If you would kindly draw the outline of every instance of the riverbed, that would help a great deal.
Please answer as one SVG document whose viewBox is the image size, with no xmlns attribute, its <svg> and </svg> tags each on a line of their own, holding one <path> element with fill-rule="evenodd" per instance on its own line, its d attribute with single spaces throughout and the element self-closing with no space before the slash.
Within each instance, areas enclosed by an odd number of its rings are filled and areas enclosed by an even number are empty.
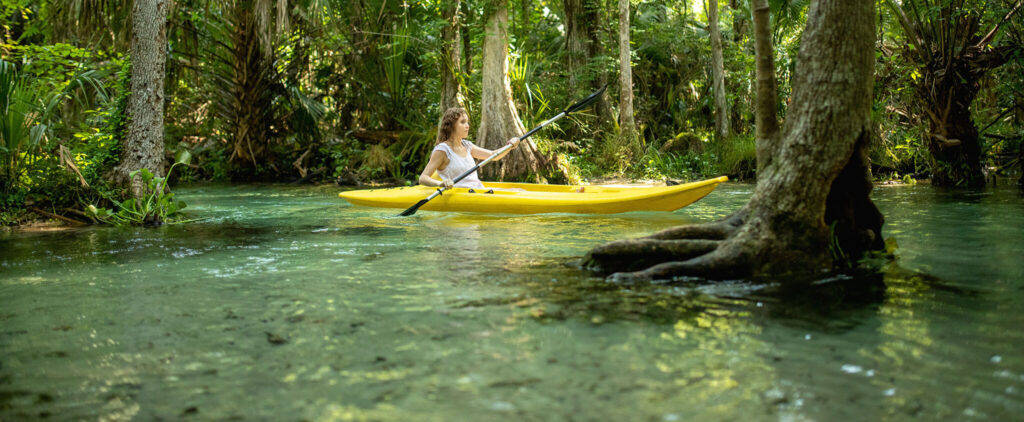
<svg viewBox="0 0 1024 422">
<path fill-rule="evenodd" d="M 398 211 L 351 206 L 339 198 L 337 186 L 192 186 L 175 190 L 197 222 L 151 228 L 91 227 L 57 231 L 11 231 L 0 233 L 0 420 L 155 420 L 160 419 L 321 421 L 582 420 L 681 421 L 686 420 L 1017 420 L 1024 412 L 1024 201 L 1015 187 L 973 192 L 945 191 L 929 186 L 879 186 L 872 197 L 886 216 L 884 235 L 898 243 L 897 260 L 877 277 L 835 277 L 798 292 L 780 291 L 781 283 L 738 282 L 620 287 L 581 271 L 574 265 L 589 248 L 611 240 L 644 235 L 673 225 L 710 221 L 727 215 L 749 200 L 753 186 L 728 182 L 700 202 L 673 213 L 498 215 L 422 211 L 411 217 L 397 217 Z"/>
</svg>

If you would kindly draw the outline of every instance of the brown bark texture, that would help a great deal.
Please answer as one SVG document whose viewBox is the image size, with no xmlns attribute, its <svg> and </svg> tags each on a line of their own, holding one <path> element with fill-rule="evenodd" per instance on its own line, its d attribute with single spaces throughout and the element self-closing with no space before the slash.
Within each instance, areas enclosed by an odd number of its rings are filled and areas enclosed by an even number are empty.
<svg viewBox="0 0 1024 422">
<path fill-rule="evenodd" d="M 586 4 L 587 10 L 587 22 L 586 27 L 589 40 L 588 53 L 588 60 L 605 55 L 604 44 L 601 40 L 609 35 L 602 30 L 603 25 L 602 18 L 603 14 L 601 11 L 602 7 L 599 1 L 591 1 Z M 611 122 L 615 117 L 611 100 L 606 90 L 600 96 L 594 106 L 597 115 L 600 122 Z M 595 91 L 607 85 L 609 77 L 608 72 L 601 69 L 596 77 L 591 83 L 591 91 Z"/>
<path fill-rule="evenodd" d="M 463 103 L 461 88 L 458 77 L 461 73 L 461 51 L 460 16 L 459 12 L 461 0 L 454 0 L 446 3 L 443 13 L 446 24 L 442 29 L 442 66 L 441 73 L 442 77 L 440 107 L 437 115 L 441 117 L 446 109 L 453 107 L 461 107 Z"/>
<path fill-rule="evenodd" d="M 725 88 L 725 77 L 722 40 L 719 25 L 718 0 L 709 0 L 706 4 L 708 8 L 707 12 L 709 31 L 712 53 L 712 65 L 713 87 L 715 107 L 715 125 L 717 139 L 722 140 L 730 135 L 728 103 Z"/>
<path fill-rule="evenodd" d="M 575 91 L 578 85 L 579 74 L 587 63 L 589 42 L 586 24 L 588 18 L 585 8 L 584 0 L 563 0 L 563 6 L 565 17 L 565 48 L 567 60 L 569 86 L 571 91 Z"/>
<path fill-rule="evenodd" d="M 567 60 L 568 77 L 570 92 L 575 96 L 588 94 L 607 84 L 608 76 L 606 72 L 601 71 L 596 75 L 589 75 L 585 73 L 594 58 L 603 55 L 603 50 L 601 24 L 601 6 L 599 2 L 594 0 L 564 0 L 563 5 L 565 16 L 565 28 L 566 32 L 565 45 Z M 603 93 L 593 107 L 595 113 L 602 122 L 609 121 L 613 116 L 612 106 L 607 93 Z M 591 76 L 589 83 L 583 83 L 587 76 Z M 570 134 L 575 134 L 576 129 L 570 129 Z"/>
<path fill-rule="evenodd" d="M 648 237 L 614 242 L 594 248 L 583 261 L 586 268 L 610 274 L 609 281 L 624 283 L 696 277 L 711 279 L 771 277 L 778 282 L 814 276 L 849 265 L 869 250 L 882 249 L 881 228 L 883 218 L 869 198 L 872 187 L 867 158 L 874 61 L 874 2 L 870 0 L 822 0 L 812 3 L 799 52 L 793 88 L 793 103 L 779 139 L 772 164 L 761 170 L 753 196 L 745 206 L 724 220 L 706 224 L 674 227 Z"/>
<path fill-rule="evenodd" d="M 464 60 L 463 67 L 465 74 L 471 74 L 473 67 L 471 48 L 471 39 L 472 39 L 470 31 L 471 25 L 470 19 L 473 15 L 468 10 L 469 6 L 467 1 L 462 3 L 460 9 L 460 14 L 463 18 L 461 24 L 461 30 L 462 42 L 461 47 L 463 51 L 462 56 Z"/>
<path fill-rule="evenodd" d="M 129 121 L 120 163 L 114 171 L 115 177 L 120 183 L 130 186 L 135 197 L 142 197 L 144 188 L 140 175 L 129 181 L 129 173 L 144 168 L 159 176 L 164 175 L 164 144 L 163 140 L 164 116 L 164 87 L 166 54 L 166 21 L 170 0 L 135 0 L 132 12 L 132 23 L 130 45 L 132 63 L 130 87 L 131 93 L 127 107 Z"/>
<path fill-rule="evenodd" d="M 777 111 L 778 105 L 772 42 L 772 33 L 770 25 L 770 8 L 767 0 L 751 0 L 751 7 L 753 18 L 756 90 L 755 101 L 755 136 L 757 141 L 756 154 L 757 166 L 759 170 L 771 164 L 772 158 L 777 148 L 777 141 L 776 136 L 778 132 Z"/>
<path fill-rule="evenodd" d="M 631 64 L 630 33 L 630 17 L 629 0 L 618 0 L 619 18 L 619 52 L 620 70 L 619 75 L 620 95 L 619 114 L 618 118 L 621 133 L 630 140 L 635 136 L 635 127 L 633 103 L 633 88 Z"/>
<path fill-rule="evenodd" d="M 507 7 L 504 1 L 500 1 L 494 13 L 488 18 L 483 47 L 481 115 L 476 143 L 484 148 L 494 150 L 503 147 L 510 138 L 520 136 L 526 131 L 522 124 L 512 98 L 508 69 Z M 530 173 L 535 174 L 547 162 L 531 139 L 527 139 L 500 161 L 494 162 L 480 169 L 483 178 L 494 179 L 518 178 Z"/>
</svg>

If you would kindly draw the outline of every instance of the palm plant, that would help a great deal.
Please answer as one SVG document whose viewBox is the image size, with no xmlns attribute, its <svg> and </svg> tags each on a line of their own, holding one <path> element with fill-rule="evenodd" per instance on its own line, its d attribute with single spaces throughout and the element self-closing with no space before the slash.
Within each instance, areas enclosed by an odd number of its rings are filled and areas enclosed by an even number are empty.
<svg viewBox="0 0 1024 422">
<path fill-rule="evenodd" d="M 0 175 L 0 193 L 10 193 L 18 184 L 25 159 L 31 160 L 32 154 L 37 149 L 43 138 L 47 126 L 38 123 L 41 108 L 39 104 L 40 98 L 36 90 L 26 89 L 26 83 L 13 64 L 0 60 L 0 160 L 3 166 L 3 171 Z"/>
<path fill-rule="evenodd" d="M 28 78 L 20 74 L 16 65 L 0 59 L 0 161 L 3 165 L 3 170 L 0 174 L 0 192 L 9 193 L 17 188 L 27 167 L 44 157 L 55 157 L 66 166 L 73 168 L 75 163 L 61 157 L 58 145 L 46 145 L 45 141 L 53 127 L 60 125 L 62 118 L 62 106 L 70 99 L 80 106 L 88 105 L 95 101 L 106 101 L 107 96 L 100 80 L 101 75 L 95 71 L 86 71 L 73 74 L 60 90 L 49 92 L 45 91 L 46 84 L 30 84 Z"/>
<path fill-rule="evenodd" d="M 222 3 L 222 7 L 214 11 L 202 31 L 206 38 L 204 44 L 211 61 L 200 70 L 205 75 L 215 111 L 223 130 L 231 145 L 231 160 L 240 174 L 249 177 L 259 174 L 265 163 L 272 165 L 275 159 L 270 148 L 275 141 L 295 132 L 306 139 L 316 139 L 319 129 L 317 123 L 324 113 L 323 105 L 306 95 L 301 87 L 298 65 L 305 62 L 295 54 L 304 54 L 303 48 L 292 48 L 293 57 L 282 61 L 281 50 L 287 34 L 301 29 L 293 29 L 290 11 L 303 10 L 309 12 L 298 14 L 300 24 L 312 27 L 324 4 L 323 0 L 308 0 L 290 10 L 287 2 L 274 2 L 259 0 L 234 0 Z"/>
<path fill-rule="evenodd" d="M 932 182 L 939 185 L 960 185 L 980 186 L 985 183 L 981 168 L 981 147 L 977 128 L 971 118 L 971 105 L 980 90 L 979 82 L 988 72 L 1008 62 L 1015 51 L 1020 52 L 1023 47 L 1018 40 L 1004 40 L 999 44 L 997 36 L 1007 21 L 1013 17 L 1024 4 L 1024 0 L 1018 0 L 1011 5 L 1001 1 L 981 0 L 886 0 L 886 4 L 894 14 L 907 41 L 905 49 L 900 55 L 915 66 L 915 87 L 920 105 L 929 119 L 929 132 L 925 140 L 932 157 Z"/>
</svg>

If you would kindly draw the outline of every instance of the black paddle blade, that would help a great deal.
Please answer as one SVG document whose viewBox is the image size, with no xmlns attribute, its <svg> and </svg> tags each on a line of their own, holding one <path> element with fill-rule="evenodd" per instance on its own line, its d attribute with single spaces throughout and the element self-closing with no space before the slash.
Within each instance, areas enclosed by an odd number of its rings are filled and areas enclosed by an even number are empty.
<svg viewBox="0 0 1024 422">
<path fill-rule="evenodd" d="M 399 214 L 401 216 L 410 216 L 416 213 L 418 209 L 429 201 L 428 199 L 423 199 L 408 209 Z"/>
<path fill-rule="evenodd" d="M 587 97 L 577 103 L 572 105 L 565 110 L 565 113 L 568 114 L 575 112 L 587 107 L 598 99 L 603 93 L 607 89 L 607 84 L 591 94 Z"/>
</svg>

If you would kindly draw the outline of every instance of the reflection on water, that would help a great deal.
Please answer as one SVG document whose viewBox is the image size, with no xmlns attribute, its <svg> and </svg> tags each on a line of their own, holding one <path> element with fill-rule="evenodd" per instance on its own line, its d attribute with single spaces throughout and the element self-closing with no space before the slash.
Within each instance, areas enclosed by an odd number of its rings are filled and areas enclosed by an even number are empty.
<svg viewBox="0 0 1024 422">
<path fill-rule="evenodd" d="M 1024 413 L 1024 274 L 1018 260 L 1024 253 L 1024 200 L 1012 189 L 973 193 L 943 192 L 927 187 L 884 187 L 874 195 L 887 220 L 886 233 L 898 241 L 900 260 L 877 277 L 838 277 L 802 287 L 737 282 L 706 285 L 616 287 L 577 271 L 571 263 L 595 244 L 622 237 L 639 236 L 671 225 L 712 220 L 735 210 L 749 198 L 750 186 L 726 184 L 697 204 L 675 213 L 633 213 L 607 216 L 450 214 L 424 211 L 403 219 L 390 210 L 350 207 L 329 187 L 197 187 L 179 190 L 203 223 L 147 229 L 88 228 L 64 232 L 0 234 L 0 420 L 72 419 L 415 420 L 904 420 L 1014 420 Z"/>
</svg>

